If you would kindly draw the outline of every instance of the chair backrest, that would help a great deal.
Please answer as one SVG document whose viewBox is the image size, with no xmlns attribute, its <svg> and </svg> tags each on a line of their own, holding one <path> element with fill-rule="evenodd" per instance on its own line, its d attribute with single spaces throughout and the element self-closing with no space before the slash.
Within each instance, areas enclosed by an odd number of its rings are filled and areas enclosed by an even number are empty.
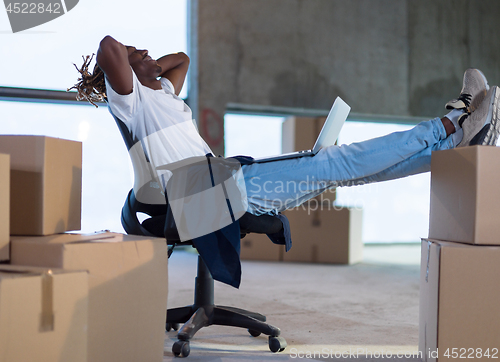
<svg viewBox="0 0 500 362">
<path fill-rule="evenodd" d="M 139 202 L 135 197 L 134 191 L 132 188 L 128 194 L 121 212 L 121 222 L 123 227 L 127 234 L 149 236 L 164 237 L 164 227 L 167 211 L 167 205 L 152 205 Z M 137 215 L 140 212 L 148 215 L 150 218 L 140 222 Z"/>
<path fill-rule="evenodd" d="M 112 114 L 119 129 L 128 151 L 136 144 L 138 140 L 134 140 L 128 128 L 123 121 L 122 121 L 112 113 L 110 114 Z"/>
<path fill-rule="evenodd" d="M 160 189 L 153 181 L 147 182 L 143 182 L 144 174 L 144 170 L 150 170 L 149 161 L 145 152 L 142 157 L 134 157 L 134 147 L 137 147 L 139 140 L 134 139 L 125 123 L 111 112 L 116 123 L 119 129 L 132 161 L 134 172 L 134 187 L 128 194 L 121 212 L 121 222 L 124 229 L 128 234 L 150 236 L 164 237 L 164 227 L 167 210 L 167 206 L 165 198 Z M 139 212 L 148 215 L 150 218 L 140 222 L 137 215 Z M 142 197 L 136 197 L 136 188 Z M 145 200 L 155 200 L 151 203 L 141 201 Z M 138 179 L 143 181 L 138 183 Z M 141 158 L 140 162 L 136 161 Z"/>
</svg>

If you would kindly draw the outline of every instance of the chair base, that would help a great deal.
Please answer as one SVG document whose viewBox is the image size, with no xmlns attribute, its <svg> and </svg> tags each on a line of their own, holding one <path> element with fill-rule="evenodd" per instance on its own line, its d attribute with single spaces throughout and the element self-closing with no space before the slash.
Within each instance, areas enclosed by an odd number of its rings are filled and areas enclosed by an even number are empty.
<svg viewBox="0 0 500 362">
<path fill-rule="evenodd" d="M 255 337 L 264 334 L 269 336 L 269 346 L 272 352 L 280 352 L 284 350 L 286 346 L 286 342 L 284 338 L 280 337 L 280 329 L 265 322 L 267 318 L 261 314 L 237 308 L 225 306 L 215 306 L 213 300 L 214 281 L 200 256 L 198 258 L 198 274 L 196 278 L 195 297 L 195 303 L 190 306 L 175 308 L 167 310 L 166 329 L 168 331 L 172 328 L 176 331 L 179 324 L 183 324 L 178 333 L 178 341 L 174 343 L 172 350 L 175 356 L 179 356 L 188 357 L 190 351 L 189 342 L 199 329 L 213 325 L 219 325 L 239 327 L 248 329 L 249 333 Z"/>
</svg>

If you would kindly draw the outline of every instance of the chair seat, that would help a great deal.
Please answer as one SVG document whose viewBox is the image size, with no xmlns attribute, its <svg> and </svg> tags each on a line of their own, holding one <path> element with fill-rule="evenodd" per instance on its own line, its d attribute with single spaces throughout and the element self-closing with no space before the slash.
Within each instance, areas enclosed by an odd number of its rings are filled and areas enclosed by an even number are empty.
<svg viewBox="0 0 500 362">
<path fill-rule="evenodd" d="M 126 232 L 131 234 L 162 237 L 166 237 L 168 245 L 180 244 L 180 239 L 172 217 L 168 219 L 173 223 L 166 228 L 165 227 L 166 216 L 168 211 L 167 205 L 150 205 L 139 202 L 135 197 L 134 191 L 132 188 L 129 192 L 122 210 L 122 223 Z M 283 227 L 283 223 L 279 218 L 269 215 L 263 215 L 257 216 L 247 212 L 239 219 L 239 224 L 242 238 L 249 233 L 272 234 L 279 233 Z M 151 216 L 141 223 L 137 218 L 137 212 L 141 212 Z"/>
</svg>

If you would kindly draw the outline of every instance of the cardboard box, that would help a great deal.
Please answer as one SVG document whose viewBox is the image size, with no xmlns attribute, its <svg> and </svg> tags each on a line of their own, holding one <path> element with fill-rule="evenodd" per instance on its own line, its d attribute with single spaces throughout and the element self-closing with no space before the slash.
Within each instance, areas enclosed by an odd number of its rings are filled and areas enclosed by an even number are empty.
<svg viewBox="0 0 500 362">
<path fill-rule="evenodd" d="M 0 154 L 0 262 L 9 260 L 9 246 L 10 224 L 10 156 L 5 154 Z"/>
<path fill-rule="evenodd" d="M 82 143 L 78 142 L 43 136 L 0 135 L 0 153 L 10 154 L 11 172 L 10 215 L 10 235 L 46 235 L 73 230 L 79 230 L 81 226 L 82 151 Z"/>
<path fill-rule="evenodd" d="M 86 271 L 72 272 L 52 269 L 5 265 L 0 265 L 0 362 L 22 362 L 26 361 L 49 362 L 69 361 L 74 362 L 87 362 L 88 275 Z"/>
<path fill-rule="evenodd" d="M 290 223 L 292 239 L 292 246 L 291 250 L 283 254 L 283 261 L 292 261 L 322 263 L 352 264 L 362 261 L 363 253 L 362 230 L 362 210 L 353 208 L 343 208 L 329 204 L 318 204 L 314 199 L 296 208 L 283 212 L 288 218 Z"/>
<path fill-rule="evenodd" d="M 250 233 L 241 240 L 240 255 L 240 260 L 249 260 L 272 261 L 281 261 L 283 256 L 284 250 L 284 246 L 282 245 L 275 244 L 268 238 L 266 234 Z"/>
<path fill-rule="evenodd" d="M 464 358 L 473 356 L 474 360 L 480 359 L 477 354 L 481 348 L 482 360 L 491 360 L 493 354 L 500 358 L 500 313 L 498 307 L 500 303 L 500 290 L 498 286 L 498 278 L 500 274 L 500 246 L 479 246 L 427 239 L 423 239 L 421 253 L 420 297 L 419 347 L 424 361 L 432 361 Z M 484 356 L 488 349 L 489 357 Z"/>
<path fill-rule="evenodd" d="M 500 245 L 500 190 L 498 184 L 500 165 L 500 148 L 488 146 L 474 146 L 433 152 L 431 162 L 431 192 L 429 238 L 474 244 L 489 245 Z"/>
<path fill-rule="evenodd" d="M 290 116 L 282 123 L 282 152 L 285 153 L 312 149 L 321 130 L 326 119 L 326 117 L 302 117 Z"/>
<path fill-rule="evenodd" d="M 282 153 L 288 153 L 292 152 L 312 149 L 320 133 L 326 118 L 327 117 L 304 117 L 290 116 L 282 123 Z M 329 190 L 329 199 L 334 203 L 336 195 L 335 193 L 335 189 Z"/>
<path fill-rule="evenodd" d="M 118 361 L 122 362 L 155 361 L 162 362 L 163 353 L 168 287 L 168 260 L 166 239 L 142 237 L 105 232 L 90 235 L 82 234 L 63 234 L 40 237 L 11 237 L 11 264 L 19 264 L 63 268 L 67 270 L 79 270 L 84 269 L 89 271 L 88 361 L 103 362 Z"/>
</svg>

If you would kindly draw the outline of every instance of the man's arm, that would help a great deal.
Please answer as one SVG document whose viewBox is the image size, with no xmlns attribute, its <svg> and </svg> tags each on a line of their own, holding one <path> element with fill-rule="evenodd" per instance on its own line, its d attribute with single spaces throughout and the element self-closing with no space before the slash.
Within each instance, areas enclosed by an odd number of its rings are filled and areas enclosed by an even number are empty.
<svg viewBox="0 0 500 362">
<path fill-rule="evenodd" d="M 180 53 L 170 54 L 162 57 L 157 60 L 157 63 L 162 69 L 160 76 L 168 79 L 173 85 L 175 90 L 175 94 L 178 96 L 184 83 L 185 79 L 189 66 L 190 61 L 188 56 L 185 53 L 179 52 Z"/>
<path fill-rule="evenodd" d="M 99 66 L 103 71 L 114 91 L 122 95 L 130 94 L 133 89 L 133 77 L 128 58 L 128 53 L 125 46 L 110 36 L 106 36 L 100 43 L 96 59 Z"/>
</svg>

